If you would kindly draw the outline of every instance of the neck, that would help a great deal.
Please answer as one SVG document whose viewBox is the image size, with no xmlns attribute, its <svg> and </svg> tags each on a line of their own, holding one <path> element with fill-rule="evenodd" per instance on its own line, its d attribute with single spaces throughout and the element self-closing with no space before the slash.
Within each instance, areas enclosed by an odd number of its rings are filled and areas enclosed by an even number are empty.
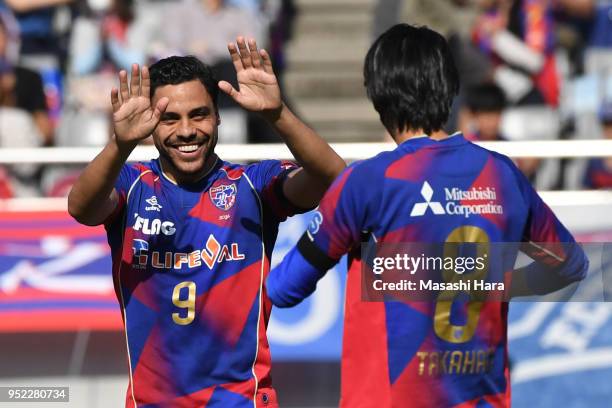
<svg viewBox="0 0 612 408">
<path fill-rule="evenodd" d="M 192 184 L 199 181 L 208 175 L 217 162 L 218 156 L 213 152 L 207 159 L 202 169 L 195 173 L 186 173 L 179 170 L 170 161 L 165 158 L 160 156 L 160 162 L 163 174 L 167 178 L 175 184 Z"/>
<path fill-rule="evenodd" d="M 393 139 L 395 140 L 398 145 L 410 139 L 420 137 L 428 137 L 434 140 L 442 140 L 449 137 L 449 135 L 445 131 L 441 130 L 435 131 L 431 135 L 427 135 L 421 128 L 416 130 L 407 130 L 402 132 L 398 132 L 394 135 Z"/>
</svg>

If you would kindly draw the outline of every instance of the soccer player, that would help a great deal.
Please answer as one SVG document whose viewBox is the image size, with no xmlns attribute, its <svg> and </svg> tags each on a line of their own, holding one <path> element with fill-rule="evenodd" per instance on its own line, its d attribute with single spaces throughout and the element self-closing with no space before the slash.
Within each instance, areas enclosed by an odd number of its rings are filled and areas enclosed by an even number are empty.
<svg viewBox="0 0 612 408">
<path fill-rule="evenodd" d="M 424 301 L 413 301 L 407 297 L 383 302 L 365 302 L 362 267 L 369 254 L 361 252 L 361 243 L 376 242 L 379 247 L 385 243 L 504 242 L 530 242 L 525 249 L 543 271 L 566 284 L 583 278 L 588 262 L 577 244 L 552 252 L 540 247 L 539 242 L 573 242 L 573 238 L 533 189 L 509 158 L 472 144 L 459 133 L 448 136 L 441 131 L 459 86 L 457 72 L 445 39 L 431 29 L 403 24 L 394 26 L 377 39 L 367 54 L 364 70 L 367 93 L 386 128 L 398 144 L 396 149 L 349 166 L 334 182 L 325 195 L 307 230 L 298 243 L 271 272 L 267 280 L 268 296 L 276 306 L 289 307 L 298 303 L 314 291 L 318 280 L 345 254 L 349 254 L 342 358 L 341 407 L 501 407 L 510 405 L 510 388 L 507 352 L 507 303 L 504 298 L 483 302 L 452 301 L 442 297 Z M 522 271 L 521 278 L 533 270 L 530 264 Z"/>
<path fill-rule="evenodd" d="M 114 137 L 80 175 L 69 196 L 69 213 L 80 222 L 89 225 L 104 224 L 112 251 L 114 283 L 125 326 L 130 378 L 126 401 L 127 407 L 277 407 L 277 399 L 271 384 L 269 347 L 266 332 L 271 306 L 263 287 L 279 225 L 286 217 L 316 206 L 326 189 L 345 166 L 343 161 L 326 142 L 296 118 L 283 103 L 267 51 L 257 49 L 255 41 L 240 38 L 228 47 L 237 72 L 239 91 L 223 80 L 217 84 L 209 67 L 193 57 L 172 57 L 158 61 L 149 68 L 132 66 L 130 86 L 125 70 L 119 73 L 120 88 L 111 90 Z M 276 128 L 302 167 L 289 162 L 271 160 L 249 165 L 238 165 L 223 161 L 214 153 L 220 119 L 216 101 L 219 87 L 247 110 L 260 112 Z M 152 134 L 160 158 L 142 163 L 126 164 L 126 159 L 138 143 Z"/>
</svg>

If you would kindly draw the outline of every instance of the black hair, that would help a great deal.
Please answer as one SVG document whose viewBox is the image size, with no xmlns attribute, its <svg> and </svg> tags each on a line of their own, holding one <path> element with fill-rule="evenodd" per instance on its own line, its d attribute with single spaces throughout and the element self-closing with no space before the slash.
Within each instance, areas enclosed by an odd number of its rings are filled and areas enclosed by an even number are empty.
<svg viewBox="0 0 612 408">
<path fill-rule="evenodd" d="M 506 97 L 503 90 L 493 83 L 486 83 L 472 87 L 467 91 L 466 104 L 469 109 L 474 112 L 500 112 L 504 110 L 507 104 Z"/>
<path fill-rule="evenodd" d="M 459 75 L 446 40 L 438 33 L 426 27 L 419 27 L 406 24 L 398 24 L 389 29 L 376 40 L 367 53 L 364 66 L 364 82 L 368 95 L 386 128 L 390 132 L 421 129 L 428 134 L 441 129 L 447 121 L 450 114 L 452 102 L 459 90 Z"/>
<path fill-rule="evenodd" d="M 210 66 L 205 64 L 197 58 L 193 56 L 173 56 L 159 60 L 149 67 L 151 84 L 150 89 L 150 96 L 152 98 L 157 88 L 166 85 L 176 85 L 194 80 L 199 80 L 206 89 L 212 100 L 216 112 L 218 112 L 217 103 L 219 91 L 218 83 Z"/>
</svg>

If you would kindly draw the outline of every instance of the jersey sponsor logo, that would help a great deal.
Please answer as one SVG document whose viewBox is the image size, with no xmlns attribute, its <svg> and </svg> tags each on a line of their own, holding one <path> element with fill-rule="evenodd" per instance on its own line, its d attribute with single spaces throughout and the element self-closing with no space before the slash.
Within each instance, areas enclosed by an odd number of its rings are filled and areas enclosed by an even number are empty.
<svg viewBox="0 0 612 408">
<path fill-rule="evenodd" d="M 480 215 L 489 214 L 500 215 L 504 213 L 502 205 L 497 204 L 497 194 L 495 188 L 489 187 L 473 187 L 467 190 L 463 190 L 456 187 L 444 188 L 444 197 L 445 201 L 444 205 L 438 201 L 432 201 L 434 190 L 426 180 L 421 188 L 421 194 L 425 202 L 416 203 L 413 208 L 410 215 L 413 217 L 422 216 L 426 214 L 429 208 L 434 215 L 459 215 L 468 218 L 472 215 Z"/>
<path fill-rule="evenodd" d="M 228 211 L 234 205 L 236 198 L 237 188 L 235 183 L 233 183 L 228 185 L 224 184 L 210 188 L 209 193 L 210 198 L 214 205 L 218 208 L 224 211 Z"/>
<path fill-rule="evenodd" d="M 150 197 L 151 198 L 144 200 L 150 205 L 144 209 L 147 211 L 157 211 L 159 212 L 163 207 L 159 204 L 155 195 L 154 195 Z"/>
<path fill-rule="evenodd" d="M 133 253 L 133 259 L 132 264 L 138 267 L 143 267 L 141 266 L 146 264 L 148 257 L 149 246 L 147 241 L 140 239 L 133 239 L 132 245 Z"/>
<path fill-rule="evenodd" d="M 425 202 L 416 203 L 413 208 L 411 212 L 411 217 L 421 216 L 425 215 L 428 208 L 436 215 L 442 215 L 446 213 L 440 202 L 432 201 L 433 194 L 434 192 L 432 188 L 426 180 L 423 185 L 421 190 L 421 194 Z"/>
<path fill-rule="evenodd" d="M 133 226 L 133 230 L 140 231 L 146 235 L 159 235 L 160 233 L 167 236 L 175 235 L 176 229 L 174 223 L 170 221 L 165 221 L 158 219 L 152 219 L 144 218 L 140 216 L 136 213 L 134 216 L 136 219 Z"/>
<path fill-rule="evenodd" d="M 244 254 L 240 252 L 238 243 L 222 244 L 217 240 L 213 234 L 210 234 L 206 242 L 205 246 L 201 249 L 185 253 L 168 251 L 164 252 L 160 251 L 153 251 L 149 252 L 149 247 L 146 241 L 139 239 L 134 239 L 133 244 L 134 256 L 133 263 L 136 268 L 144 268 L 149 265 L 157 269 L 182 269 L 184 264 L 189 268 L 194 268 L 206 265 L 211 271 L 215 265 L 227 262 L 244 260 L 246 258 Z"/>
</svg>

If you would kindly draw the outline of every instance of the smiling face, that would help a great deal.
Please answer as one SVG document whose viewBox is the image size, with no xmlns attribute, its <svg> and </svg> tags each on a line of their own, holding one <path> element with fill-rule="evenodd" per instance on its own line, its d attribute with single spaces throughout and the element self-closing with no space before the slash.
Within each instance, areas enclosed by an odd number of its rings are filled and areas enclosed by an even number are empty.
<svg viewBox="0 0 612 408">
<path fill-rule="evenodd" d="M 214 150 L 218 136 L 218 126 L 220 121 L 212 100 L 203 84 L 197 79 L 175 85 L 166 85 L 156 88 L 152 100 L 153 107 L 161 97 L 169 97 L 169 104 L 153 134 L 154 143 L 158 150 L 164 173 L 178 183 L 195 182 L 206 174 L 215 161 Z"/>
</svg>

